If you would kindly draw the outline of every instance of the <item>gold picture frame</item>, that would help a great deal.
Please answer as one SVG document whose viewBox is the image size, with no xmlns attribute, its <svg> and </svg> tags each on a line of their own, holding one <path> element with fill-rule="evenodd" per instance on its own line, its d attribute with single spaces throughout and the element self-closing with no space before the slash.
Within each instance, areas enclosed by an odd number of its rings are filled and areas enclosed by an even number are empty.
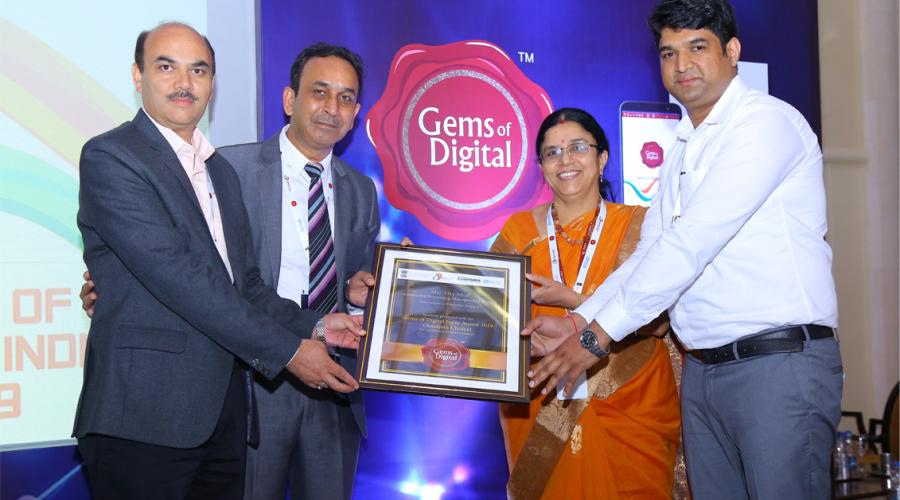
<svg viewBox="0 0 900 500">
<path fill-rule="evenodd" d="M 529 389 L 527 383 L 530 342 L 518 334 L 530 318 L 530 291 L 524 275 L 530 271 L 530 257 L 453 249 L 397 245 L 379 243 L 376 248 L 373 270 L 376 282 L 368 301 L 364 323 L 367 332 L 359 348 L 358 380 L 362 388 L 476 399 L 515 402 L 529 402 Z"/>
</svg>

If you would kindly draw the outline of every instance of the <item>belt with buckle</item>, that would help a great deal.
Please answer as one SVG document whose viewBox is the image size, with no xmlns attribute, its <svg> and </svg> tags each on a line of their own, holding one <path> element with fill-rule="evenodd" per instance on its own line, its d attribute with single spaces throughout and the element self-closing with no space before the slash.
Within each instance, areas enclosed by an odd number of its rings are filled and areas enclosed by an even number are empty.
<svg viewBox="0 0 900 500">
<path fill-rule="evenodd" d="M 715 364 L 772 353 L 799 352 L 803 350 L 803 342 L 807 340 L 814 340 L 830 338 L 835 335 L 833 328 L 820 325 L 800 325 L 780 328 L 763 332 L 716 348 L 690 350 L 689 354 L 704 364 Z"/>
</svg>

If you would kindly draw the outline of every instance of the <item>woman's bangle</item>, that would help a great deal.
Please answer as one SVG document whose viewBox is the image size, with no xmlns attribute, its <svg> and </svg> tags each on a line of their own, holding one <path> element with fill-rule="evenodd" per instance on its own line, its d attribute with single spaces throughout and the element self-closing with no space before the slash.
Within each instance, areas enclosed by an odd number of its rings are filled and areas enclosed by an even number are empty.
<svg viewBox="0 0 900 500">
<path fill-rule="evenodd" d="M 578 332 L 577 325 L 575 320 L 573 316 L 567 314 L 567 317 L 572 321 L 574 333 L 577 334 Z"/>
</svg>

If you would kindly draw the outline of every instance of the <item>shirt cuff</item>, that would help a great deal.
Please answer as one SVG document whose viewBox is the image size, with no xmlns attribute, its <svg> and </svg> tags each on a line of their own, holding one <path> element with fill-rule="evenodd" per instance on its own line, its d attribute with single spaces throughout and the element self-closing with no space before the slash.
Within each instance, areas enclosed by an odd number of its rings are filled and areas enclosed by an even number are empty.
<svg viewBox="0 0 900 500">
<path fill-rule="evenodd" d="M 598 312 L 602 309 L 602 305 L 600 302 L 600 297 L 596 295 L 591 295 L 580 305 L 571 312 L 577 314 L 585 319 L 589 325 Z"/>
<path fill-rule="evenodd" d="M 301 346 L 303 341 L 301 339 L 301 345 L 298 345 L 298 346 L 293 355 L 284 366 L 286 367 L 289 366 L 298 355 Z"/>
<path fill-rule="evenodd" d="M 632 324 L 633 320 L 628 312 L 614 298 L 597 311 L 592 319 L 597 322 L 610 337 L 616 342 L 620 341 L 636 329 Z"/>
</svg>

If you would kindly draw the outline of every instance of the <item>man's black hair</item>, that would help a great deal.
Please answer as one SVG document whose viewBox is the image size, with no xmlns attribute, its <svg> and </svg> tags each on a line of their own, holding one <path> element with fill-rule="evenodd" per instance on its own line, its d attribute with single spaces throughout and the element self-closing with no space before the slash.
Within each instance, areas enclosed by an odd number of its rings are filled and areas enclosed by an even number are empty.
<svg viewBox="0 0 900 500">
<path fill-rule="evenodd" d="M 737 28 L 732 6 L 728 0 L 664 0 L 654 8 L 648 20 L 648 24 L 655 38 L 658 47 L 662 30 L 667 28 L 673 30 L 690 29 L 688 30 L 707 29 L 714 33 L 721 43 L 723 52 L 725 52 L 725 46 L 732 38 L 737 36 Z"/>
<path fill-rule="evenodd" d="M 356 74 L 358 82 L 357 101 L 362 90 L 363 76 L 363 67 L 361 58 L 356 54 L 344 47 L 320 42 L 307 47 L 301 51 L 295 59 L 291 67 L 290 77 L 291 83 L 290 85 L 294 92 L 299 92 L 299 84 L 303 69 L 308 61 L 314 58 L 337 57 L 345 60 L 352 66 Z"/>
</svg>

